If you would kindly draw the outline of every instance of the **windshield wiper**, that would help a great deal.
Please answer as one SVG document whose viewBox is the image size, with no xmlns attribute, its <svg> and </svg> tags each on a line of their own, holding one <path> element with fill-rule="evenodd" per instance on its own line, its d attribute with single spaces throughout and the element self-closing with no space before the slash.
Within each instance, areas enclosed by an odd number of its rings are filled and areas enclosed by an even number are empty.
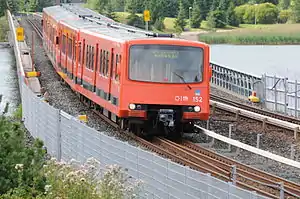
<svg viewBox="0 0 300 199">
<path fill-rule="evenodd" d="M 187 83 L 184 78 L 185 77 L 183 77 L 175 72 L 172 72 L 181 79 L 187 86 L 190 90 L 192 89 L 188 83 L 187 85 Z"/>
</svg>

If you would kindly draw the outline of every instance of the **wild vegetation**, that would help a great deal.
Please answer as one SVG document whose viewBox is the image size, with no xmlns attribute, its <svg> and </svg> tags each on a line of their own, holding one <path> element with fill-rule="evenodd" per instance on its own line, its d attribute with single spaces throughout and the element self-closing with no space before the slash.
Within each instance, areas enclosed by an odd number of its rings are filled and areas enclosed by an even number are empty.
<svg viewBox="0 0 300 199">
<path fill-rule="evenodd" d="M 3 17 L 0 17 L 0 42 L 8 41 L 7 40 L 7 32 L 9 31 L 9 27 L 7 19 L 5 16 L 1 16 Z"/>
<path fill-rule="evenodd" d="M 41 140 L 38 139 L 34 140 L 30 139 L 26 131 L 21 122 L 22 109 L 20 106 L 12 117 L 0 116 L 0 199 L 30 199 L 34 198 L 39 199 L 78 199 L 82 198 L 97 199 L 107 199 L 111 198 L 120 199 L 132 199 L 137 198 L 141 182 L 131 180 L 120 167 L 115 165 L 100 169 L 100 163 L 93 158 L 89 158 L 86 163 L 82 165 L 74 160 L 71 160 L 69 163 L 59 162 L 54 159 L 47 160 L 46 151 Z"/>
</svg>

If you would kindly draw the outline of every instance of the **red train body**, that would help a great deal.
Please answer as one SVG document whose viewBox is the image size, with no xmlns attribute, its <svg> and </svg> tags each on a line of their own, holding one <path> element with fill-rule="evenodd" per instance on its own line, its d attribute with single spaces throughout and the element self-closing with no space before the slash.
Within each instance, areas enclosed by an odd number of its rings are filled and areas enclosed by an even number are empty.
<svg viewBox="0 0 300 199">
<path fill-rule="evenodd" d="M 191 128 L 195 121 L 207 120 L 209 116 L 209 101 L 211 70 L 209 63 L 209 45 L 202 43 L 173 38 L 169 35 L 160 35 L 117 23 L 110 19 L 84 8 L 74 5 L 60 5 L 43 9 L 43 38 L 44 46 L 55 69 L 74 91 L 89 101 L 92 107 L 98 109 L 105 115 L 119 124 L 121 128 L 129 128 L 137 132 L 143 132 L 147 134 L 153 134 L 160 132 L 177 135 Z"/>
</svg>

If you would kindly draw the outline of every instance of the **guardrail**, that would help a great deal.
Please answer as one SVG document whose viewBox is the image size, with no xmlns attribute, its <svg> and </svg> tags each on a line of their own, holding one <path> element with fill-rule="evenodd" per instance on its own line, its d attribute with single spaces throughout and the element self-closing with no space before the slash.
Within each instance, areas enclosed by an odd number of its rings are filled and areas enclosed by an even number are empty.
<svg viewBox="0 0 300 199">
<path fill-rule="evenodd" d="M 296 117 L 300 116 L 299 111 L 300 113 L 300 82 L 296 80 L 294 81 L 288 80 L 288 78 L 286 78 L 275 76 L 264 75 L 263 78 L 264 85 L 265 89 L 265 105 L 268 109 L 288 115 Z"/>
<path fill-rule="evenodd" d="M 49 154 L 59 159 L 67 161 L 73 158 L 82 162 L 92 156 L 99 160 L 103 165 L 112 164 L 117 164 L 128 169 L 128 172 L 133 178 L 140 179 L 145 183 L 144 190 L 141 194 L 141 198 L 185 198 L 197 199 L 200 198 L 210 198 L 214 199 L 221 198 L 233 198 L 237 199 L 250 198 L 264 199 L 267 198 L 256 193 L 241 189 L 237 187 L 230 182 L 221 181 L 207 174 L 202 173 L 180 165 L 150 152 L 145 151 L 129 144 L 108 136 L 91 128 L 80 122 L 75 118 L 60 110 L 56 109 L 43 101 L 32 92 L 22 79 L 25 77 L 18 73 L 20 86 L 23 111 L 22 113 L 25 126 L 34 138 L 38 137 L 43 140 Z M 20 56 L 16 56 L 18 69 L 22 69 L 22 64 Z M 10 12 L 8 12 L 9 23 L 13 26 L 13 21 Z M 13 40 L 14 45 L 17 46 L 17 41 Z M 16 55 L 19 49 L 14 48 Z M 12 35 L 16 32 L 13 30 Z"/>
<path fill-rule="evenodd" d="M 262 92 L 258 92 L 260 91 L 259 87 L 261 87 L 261 78 L 259 77 L 248 74 L 235 70 L 222 66 L 212 63 L 211 64 L 211 65 L 213 72 L 212 76 L 211 81 L 212 84 L 233 92 L 238 94 L 242 96 L 248 97 L 252 92 L 253 90 L 257 91 L 260 96 L 261 97 L 263 97 Z"/>
</svg>

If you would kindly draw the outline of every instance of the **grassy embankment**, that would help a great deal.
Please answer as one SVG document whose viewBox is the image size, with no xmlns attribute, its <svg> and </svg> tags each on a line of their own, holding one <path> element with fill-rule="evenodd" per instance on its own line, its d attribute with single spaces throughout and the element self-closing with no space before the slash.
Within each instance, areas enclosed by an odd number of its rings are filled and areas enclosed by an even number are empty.
<svg viewBox="0 0 300 199">
<path fill-rule="evenodd" d="M 4 17 L 0 17 L 0 42 L 4 42 L 7 41 L 7 31 L 9 31 L 9 27 L 8 22 L 6 16 L 2 16 Z"/>
<path fill-rule="evenodd" d="M 189 31 L 195 32 L 199 32 L 199 40 L 211 44 L 230 44 L 253 45 L 257 45 L 261 44 L 268 45 L 279 45 L 300 44 L 300 24 L 277 24 L 265 25 L 257 24 L 259 25 L 249 24 L 241 24 L 239 28 L 232 27 L 228 27 L 224 28 L 228 31 L 221 31 L 223 30 L 218 28 L 216 32 L 208 31 L 207 22 L 203 21 L 200 29 L 192 29 Z M 164 32 L 175 32 L 174 25 L 175 18 L 171 18 L 167 17 L 164 21 L 165 28 Z M 125 12 L 116 12 L 117 17 L 120 22 L 126 23 L 126 17 L 130 14 Z M 142 13 L 137 15 L 142 16 Z"/>
<path fill-rule="evenodd" d="M 240 27 L 228 32 L 217 32 L 206 34 L 199 34 L 199 40 L 211 44 L 232 44 L 255 45 L 285 45 L 300 44 L 300 24 L 283 24 L 261 25 L 253 25 L 241 24 Z"/>
</svg>

